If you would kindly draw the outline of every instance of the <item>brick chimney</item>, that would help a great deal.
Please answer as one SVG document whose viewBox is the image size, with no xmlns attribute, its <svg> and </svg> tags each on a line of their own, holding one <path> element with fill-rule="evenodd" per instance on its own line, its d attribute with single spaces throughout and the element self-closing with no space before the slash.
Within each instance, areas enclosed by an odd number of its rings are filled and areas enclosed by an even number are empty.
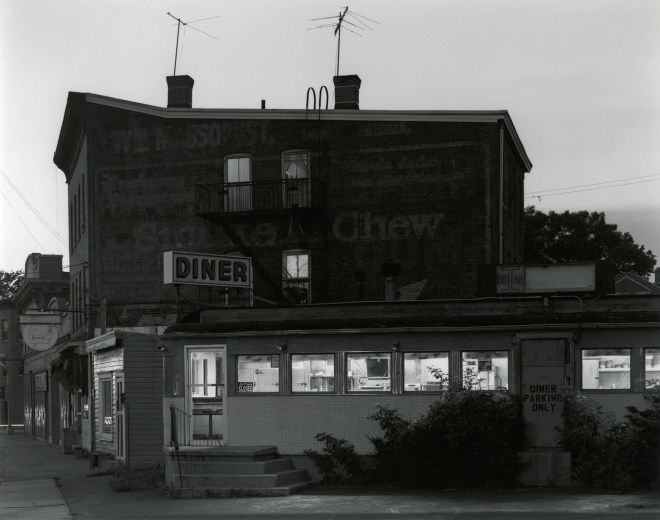
<svg viewBox="0 0 660 520">
<path fill-rule="evenodd" d="M 335 88 L 335 109 L 348 109 L 359 110 L 359 91 L 361 84 L 361 79 L 356 75 L 347 75 L 343 76 L 337 76 L 333 77 L 333 81 Z"/>
<path fill-rule="evenodd" d="M 189 75 L 178 75 L 176 76 L 168 76 L 166 77 L 168 88 L 168 108 L 192 108 L 192 92 L 194 81 Z"/>
</svg>

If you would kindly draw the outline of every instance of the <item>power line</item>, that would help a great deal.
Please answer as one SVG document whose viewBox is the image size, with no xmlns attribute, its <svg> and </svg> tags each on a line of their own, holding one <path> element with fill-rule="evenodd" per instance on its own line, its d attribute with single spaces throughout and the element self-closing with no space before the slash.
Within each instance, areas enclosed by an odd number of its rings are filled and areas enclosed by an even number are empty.
<svg viewBox="0 0 660 520">
<path fill-rule="evenodd" d="M 650 179 L 642 181 L 632 182 L 609 186 L 604 186 L 574 190 L 557 193 L 550 193 L 542 195 L 529 195 L 524 198 L 538 198 L 539 200 L 543 197 L 547 197 L 568 194 L 582 192 L 593 191 L 601 189 L 611 188 L 644 183 L 651 182 L 655 182 L 660 181 L 660 178 L 656 179 Z"/>
<path fill-rule="evenodd" d="M 46 249 L 32 233 L 27 225 L 23 220 L 11 203 L 7 197 L 4 192 L 0 191 L 0 193 L 7 202 L 9 206 L 14 212 L 16 216 L 23 225 L 28 233 L 35 241 L 39 245 L 42 250 Z"/>
<path fill-rule="evenodd" d="M 542 190 L 538 190 L 531 192 L 526 193 L 526 195 L 536 194 L 555 191 L 562 191 L 567 189 L 587 187 L 608 184 L 630 180 L 643 179 L 654 177 L 660 177 L 660 173 L 651 175 L 632 177 L 625 178 L 608 181 L 578 185 L 570 186 L 559 188 Z"/>
<path fill-rule="evenodd" d="M 13 183 L 9 177 L 4 171 L 0 169 L 0 172 L 5 179 L 12 188 L 18 195 L 21 199 L 35 215 L 58 240 L 64 245 L 68 247 L 68 242 L 58 233 L 56 229 L 51 226 L 48 222 L 38 211 Z"/>
</svg>

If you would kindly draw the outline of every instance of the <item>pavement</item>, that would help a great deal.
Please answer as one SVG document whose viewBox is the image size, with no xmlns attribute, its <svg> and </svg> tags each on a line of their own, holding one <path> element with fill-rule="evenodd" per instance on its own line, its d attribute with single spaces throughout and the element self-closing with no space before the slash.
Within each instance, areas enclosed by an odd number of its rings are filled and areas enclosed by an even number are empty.
<svg viewBox="0 0 660 520">
<path fill-rule="evenodd" d="M 320 487 L 286 497 L 246 498 L 173 499 L 157 490 L 130 492 L 114 492 L 109 486 L 109 476 L 90 476 L 89 461 L 63 454 L 60 446 L 45 443 L 19 434 L 12 435 L 0 434 L 0 519 L 24 520 L 95 519 L 279 519 L 329 520 L 334 519 L 470 519 L 530 519 L 539 520 L 559 518 L 563 520 L 592 518 L 603 519 L 660 518 L 660 495 L 653 493 L 616 494 L 572 488 L 553 489 L 533 488 L 498 490 L 470 490 L 406 491 L 368 488 Z"/>
</svg>

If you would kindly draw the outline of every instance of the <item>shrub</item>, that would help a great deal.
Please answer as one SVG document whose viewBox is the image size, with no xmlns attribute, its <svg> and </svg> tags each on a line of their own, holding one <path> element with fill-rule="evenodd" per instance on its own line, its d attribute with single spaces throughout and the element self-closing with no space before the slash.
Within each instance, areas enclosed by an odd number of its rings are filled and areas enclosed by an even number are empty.
<svg viewBox="0 0 660 520">
<path fill-rule="evenodd" d="M 165 473 L 163 464 L 145 464 L 140 466 L 130 467 L 122 466 L 115 468 L 110 479 L 109 485 L 115 492 L 136 491 L 151 489 L 164 489 L 166 485 L 165 482 Z"/>
<path fill-rule="evenodd" d="M 645 391 L 645 397 L 651 401 L 651 408 L 641 411 L 632 406 L 627 407 L 628 413 L 623 421 L 616 421 L 612 415 L 604 412 L 599 404 L 590 404 L 584 396 L 578 393 L 565 395 L 563 413 L 564 424 L 560 431 L 560 444 L 571 453 L 573 478 L 585 486 L 604 489 L 610 489 L 622 492 L 634 489 L 653 488 L 658 486 L 660 462 L 660 386 Z"/>
<path fill-rule="evenodd" d="M 304 453 L 311 458 L 323 476 L 323 482 L 327 484 L 349 484 L 353 485 L 366 483 L 368 473 L 365 467 L 365 462 L 362 457 L 356 454 L 354 446 L 345 439 L 338 438 L 328 433 L 324 432 L 314 435 L 317 441 L 326 444 L 321 452 L 314 450 L 305 450 Z"/>
<path fill-rule="evenodd" d="M 404 420 L 395 409 L 378 405 L 376 411 L 368 417 L 378 423 L 384 435 L 369 438 L 375 451 L 368 458 L 358 456 L 350 443 L 344 439 L 337 439 L 327 433 L 316 434 L 316 439 L 326 445 L 322 454 L 312 450 L 306 451 L 324 476 L 324 482 L 336 484 L 347 483 L 373 483 L 411 487 L 498 487 L 514 485 L 523 467 L 519 454 L 524 448 L 525 432 L 521 400 L 507 391 L 478 392 L 446 380 L 448 389 L 443 396 L 432 404 L 427 413 L 414 422 Z"/>
</svg>

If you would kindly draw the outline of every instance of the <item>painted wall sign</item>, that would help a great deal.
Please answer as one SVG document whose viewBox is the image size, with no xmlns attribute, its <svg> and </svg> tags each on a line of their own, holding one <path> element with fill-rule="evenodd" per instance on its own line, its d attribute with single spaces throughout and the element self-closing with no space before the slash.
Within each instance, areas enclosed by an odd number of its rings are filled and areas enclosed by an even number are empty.
<svg viewBox="0 0 660 520">
<path fill-rule="evenodd" d="M 173 284 L 200 285 L 223 287 L 239 287 L 248 288 L 252 287 L 251 259 L 246 257 L 215 255 L 170 251 L 166 251 L 164 255 L 164 284 Z"/>
<path fill-rule="evenodd" d="M 563 396 L 559 390 L 557 385 L 551 384 L 528 384 L 524 390 L 523 398 L 524 404 L 529 404 L 528 408 L 533 412 L 554 412 L 559 409 L 558 404 L 563 402 Z"/>
<path fill-rule="evenodd" d="M 504 265 L 496 267 L 496 288 L 497 294 L 523 294 L 525 291 L 525 271 L 524 266 L 518 265 Z"/>
<path fill-rule="evenodd" d="M 420 238 L 426 235 L 430 237 L 436 237 L 438 229 L 445 218 L 444 214 L 401 215 L 387 216 L 379 215 L 368 212 L 346 212 L 338 214 L 334 221 L 332 227 L 333 235 L 337 240 L 346 241 L 374 240 Z"/>
</svg>

